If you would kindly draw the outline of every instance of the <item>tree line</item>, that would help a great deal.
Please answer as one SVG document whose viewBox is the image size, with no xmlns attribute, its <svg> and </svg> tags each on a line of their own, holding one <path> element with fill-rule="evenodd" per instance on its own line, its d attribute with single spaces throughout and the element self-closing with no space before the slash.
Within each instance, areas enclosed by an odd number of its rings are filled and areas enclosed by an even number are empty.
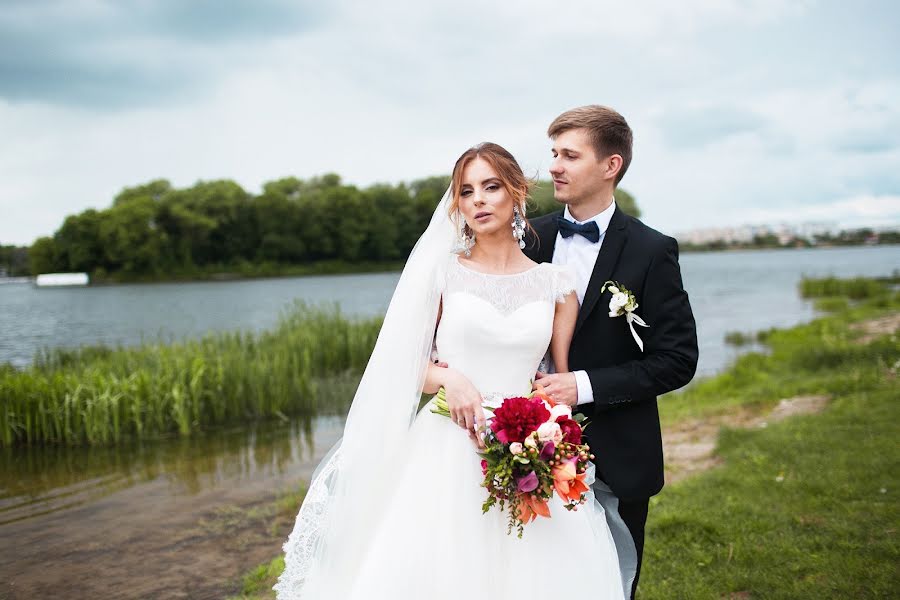
<svg viewBox="0 0 900 600">
<path fill-rule="evenodd" d="M 291 266 L 325 265 L 323 270 L 354 270 L 355 266 L 397 264 L 404 260 L 425 228 L 449 181 L 449 176 L 436 176 L 398 184 L 376 184 L 362 189 L 342 182 L 336 173 L 303 180 L 291 176 L 264 184 L 261 194 L 253 195 L 231 180 L 203 181 L 179 190 L 163 179 L 121 190 L 108 209 L 90 209 L 68 217 L 53 235 L 37 239 L 24 257 L 17 253 L 20 266 L 26 263 L 32 274 L 52 272 L 88 272 L 94 280 L 160 279 L 201 276 L 213 273 L 274 274 L 291 272 Z M 533 217 L 558 209 L 550 182 L 537 182 L 533 191 L 527 216 Z M 639 215 L 633 197 L 620 190 L 616 198 L 625 211 Z"/>
<path fill-rule="evenodd" d="M 28 246 L 0 245 L 0 277 L 18 277 L 30 275 L 29 255 L 29 250 Z"/>
</svg>

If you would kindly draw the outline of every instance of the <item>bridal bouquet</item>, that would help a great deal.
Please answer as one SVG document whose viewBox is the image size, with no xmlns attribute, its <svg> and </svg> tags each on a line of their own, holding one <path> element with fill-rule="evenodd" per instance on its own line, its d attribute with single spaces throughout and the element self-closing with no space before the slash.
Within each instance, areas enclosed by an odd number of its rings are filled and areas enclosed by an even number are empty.
<svg viewBox="0 0 900 600">
<path fill-rule="evenodd" d="M 488 496 L 482 507 L 484 512 L 495 506 L 508 513 L 508 534 L 515 528 L 521 539 L 526 524 L 540 516 L 550 518 L 548 502 L 555 492 L 563 501 L 566 509 L 573 510 L 585 502 L 588 487 L 585 481 L 587 464 L 593 457 L 588 446 L 582 442 L 582 433 L 586 424 L 583 415 L 572 416 L 571 408 L 563 404 L 555 404 L 539 388 L 528 397 L 506 397 L 487 422 L 487 428 L 483 433 L 485 448 L 480 454 L 482 458 L 481 465 L 484 478 L 482 484 L 488 491 Z M 449 417 L 449 409 L 442 388 L 437 395 L 433 412 Z"/>
</svg>

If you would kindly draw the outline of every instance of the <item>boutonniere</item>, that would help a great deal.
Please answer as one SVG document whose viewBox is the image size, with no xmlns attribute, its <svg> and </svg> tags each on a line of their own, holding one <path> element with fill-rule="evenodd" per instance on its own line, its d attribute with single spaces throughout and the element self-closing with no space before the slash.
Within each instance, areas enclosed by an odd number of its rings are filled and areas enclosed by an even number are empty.
<svg viewBox="0 0 900 600">
<path fill-rule="evenodd" d="M 650 327 L 639 316 L 634 313 L 638 306 L 634 294 L 629 290 L 617 282 L 613 281 L 606 281 L 601 289 L 601 294 L 608 288 L 612 294 L 612 297 L 609 304 L 609 315 L 611 318 L 621 316 L 624 314 L 632 335 L 641 351 L 643 351 L 643 345 L 642 341 L 634 329 L 634 324 L 644 327 Z"/>
</svg>

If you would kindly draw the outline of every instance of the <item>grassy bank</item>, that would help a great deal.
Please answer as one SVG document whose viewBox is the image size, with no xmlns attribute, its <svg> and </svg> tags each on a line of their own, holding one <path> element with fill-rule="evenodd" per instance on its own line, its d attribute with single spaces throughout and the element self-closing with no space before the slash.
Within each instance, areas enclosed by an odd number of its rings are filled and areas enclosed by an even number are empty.
<svg viewBox="0 0 900 600">
<path fill-rule="evenodd" d="M 900 584 L 896 569 L 899 556 L 896 528 L 900 515 L 896 498 L 900 460 L 896 443 L 899 433 L 898 378 L 900 367 L 900 339 L 885 326 L 885 317 L 900 313 L 900 297 L 883 285 L 844 280 L 808 281 L 802 289 L 811 296 L 865 298 L 855 304 L 851 299 L 841 311 L 793 329 L 773 332 L 767 339 L 770 353 L 744 355 L 728 372 L 661 401 L 663 423 L 671 424 L 737 409 L 761 409 L 783 398 L 809 394 L 833 398 L 823 414 L 795 418 L 757 430 L 722 430 L 716 452 L 725 465 L 666 489 L 653 500 L 648 524 L 646 565 L 641 584 L 641 598 L 889 598 Z"/>
<path fill-rule="evenodd" d="M 792 329 L 771 331 L 762 338 L 768 352 L 743 355 L 727 372 L 660 400 L 664 426 L 738 410 L 764 410 L 784 398 L 806 394 L 825 395 L 833 399 L 821 415 L 795 417 L 759 430 L 722 430 L 717 451 L 725 464 L 666 488 L 653 500 L 647 527 L 647 545 L 639 599 L 798 598 L 890 598 L 900 583 L 896 569 L 900 555 L 897 542 L 898 504 L 896 500 L 900 462 L 897 447 L 900 418 L 897 393 L 900 364 L 900 339 L 873 319 L 895 318 L 900 311 L 900 296 L 885 282 L 836 284 L 808 282 L 809 297 L 843 298 L 840 311 Z M 274 598 L 271 588 L 284 566 L 280 556 L 251 570 L 243 579 L 240 599 Z M 870 293 L 857 293 L 864 286 Z"/>
<path fill-rule="evenodd" d="M 742 354 L 726 372 L 712 378 L 696 382 L 680 393 L 670 395 L 661 400 L 661 419 L 666 426 L 690 417 L 697 418 L 733 409 L 740 406 L 758 408 L 776 403 L 780 398 L 809 394 L 849 393 L 863 386 L 883 380 L 885 366 L 897 349 L 897 340 L 884 336 L 863 344 L 857 342 L 867 334 L 852 324 L 900 309 L 900 294 L 892 289 L 892 282 L 867 279 L 837 280 L 831 278 L 822 280 L 806 279 L 801 284 L 801 292 L 806 298 L 828 299 L 833 310 L 830 315 L 787 330 L 768 330 L 752 337 L 754 341 L 766 345 L 767 352 Z"/>
<path fill-rule="evenodd" d="M 284 313 L 275 329 L 257 334 L 243 332 L 210 334 L 200 339 L 171 344 L 153 343 L 131 348 L 88 347 L 75 350 L 54 350 L 41 353 L 29 369 L 0 368 L 0 445 L 35 444 L 108 444 L 128 439 L 190 434 L 197 430 L 247 419 L 284 417 L 288 415 L 345 410 L 356 384 L 355 378 L 368 360 L 380 327 L 380 318 L 358 320 L 345 318 L 337 308 L 312 308 L 299 303 Z"/>
</svg>

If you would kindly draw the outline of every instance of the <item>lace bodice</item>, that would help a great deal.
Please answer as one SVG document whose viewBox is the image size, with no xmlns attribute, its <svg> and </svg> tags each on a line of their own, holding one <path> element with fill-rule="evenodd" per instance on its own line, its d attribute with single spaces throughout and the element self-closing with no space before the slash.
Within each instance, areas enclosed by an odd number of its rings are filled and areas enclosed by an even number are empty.
<svg viewBox="0 0 900 600">
<path fill-rule="evenodd" d="M 442 292 L 442 314 L 436 335 L 436 349 L 438 358 L 465 374 L 483 394 L 498 393 L 507 395 L 528 393 L 529 384 L 550 342 L 556 302 L 564 302 L 566 295 L 575 289 L 575 274 L 571 267 L 544 263 L 519 273 L 501 275 L 480 273 L 462 265 L 455 254 L 451 256 Z"/>
</svg>

